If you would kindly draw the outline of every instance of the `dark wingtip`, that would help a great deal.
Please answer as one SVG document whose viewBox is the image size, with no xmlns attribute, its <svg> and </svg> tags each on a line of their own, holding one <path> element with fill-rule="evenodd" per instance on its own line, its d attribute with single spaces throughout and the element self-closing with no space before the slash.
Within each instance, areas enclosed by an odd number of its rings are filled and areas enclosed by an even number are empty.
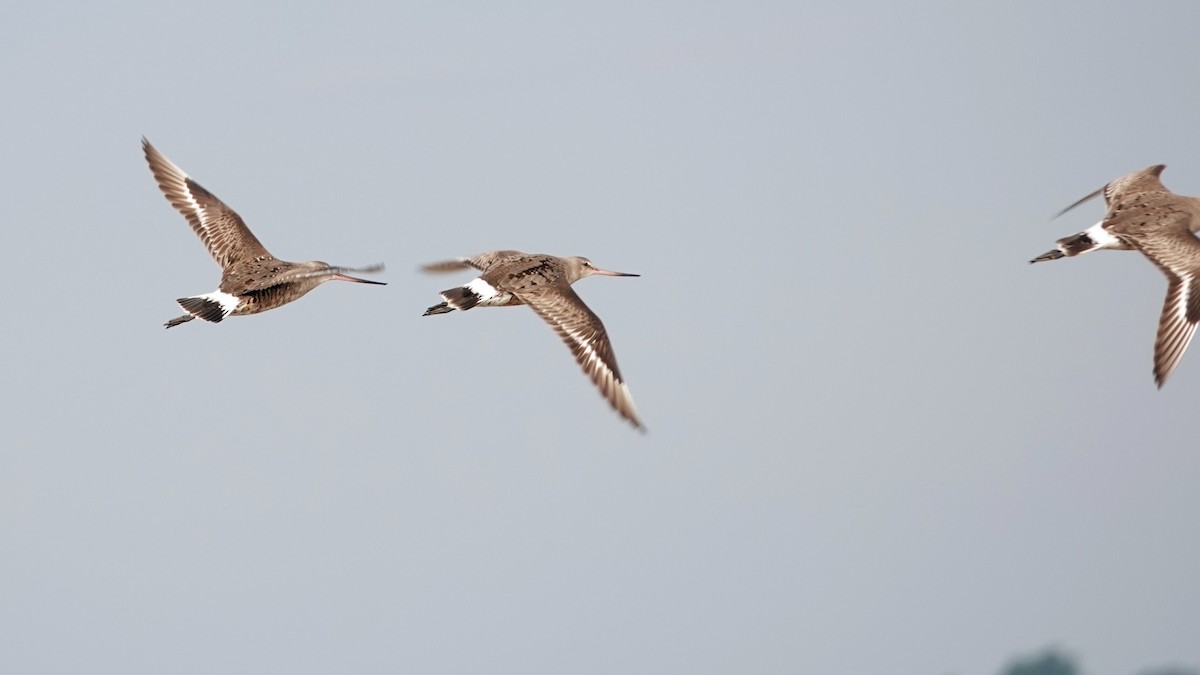
<svg viewBox="0 0 1200 675">
<path fill-rule="evenodd" d="M 1051 220 L 1056 219 L 1075 208 L 1104 193 L 1105 188 L 1102 187 L 1059 211 L 1052 216 Z"/>
<path fill-rule="evenodd" d="M 423 264 L 418 267 L 419 271 L 427 273 L 443 273 L 452 272 L 464 269 L 470 269 L 472 266 L 466 258 L 457 258 L 455 259 L 447 260 L 431 263 Z"/>
</svg>

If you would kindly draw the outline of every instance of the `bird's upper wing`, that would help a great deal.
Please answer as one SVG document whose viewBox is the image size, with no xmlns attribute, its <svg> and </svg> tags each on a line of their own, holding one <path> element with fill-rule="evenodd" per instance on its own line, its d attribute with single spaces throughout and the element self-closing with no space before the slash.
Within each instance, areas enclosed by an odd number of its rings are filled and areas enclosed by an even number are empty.
<svg viewBox="0 0 1200 675">
<path fill-rule="evenodd" d="M 606 331 L 599 317 L 590 310 L 567 283 L 564 281 L 532 291 L 519 293 L 520 299 L 527 304 L 553 328 L 567 345 L 582 368 L 617 412 L 639 429 L 645 428 L 638 416 L 629 390 L 621 375 Z"/>
<path fill-rule="evenodd" d="M 1161 182 L 1160 176 L 1166 165 L 1154 165 L 1125 175 L 1110 182 L 1100 189 L 1084 197 L 1057 213 L 1055 217 L 1060 216 L 1080 205 L 1099 195 L 1103 195 L 1107 206 L 1111 208 L 1113 204 L 1130 195 L 1146 192 L 1168 192 Z"/>
<path fill-rule="evenodd" d="M 422 265 L 421 269 L 426 272 L 435 273 L 441 273 L 473 268 L 481 271 L 485 271 L 497 264 L 516 260 L 527 255 L 518 251 L 508 250 L 501 250 L 482 253 L 475 256 L 455 258 L 448 260 Z"/>
<path fill-rule="evenodd" d="M 1160 388 L 1178 364 L 1194 335 L 1200 319 L 1200 241 L 1190 231 L 1192 217 L 1189 212 L 1165 206 L 1154 209 L 1145 209 L 1143 213 L 1130 213 L 1107 227 L 1124 240 L 1132 244 L 1165 273 L 1168 280 L 1168 291 L 1160 319 L 1155 345 L 1154 372 L 1156 382 Z"/>
<path fill-rule="evenodd" d="M 187 220 L 220 266 L 225 269 L 234 261 L 271 255 L 247 227 L 239 215 L 220 200 L 197 183 L 143 138 L 143 147 L 147 161 L 160 188 L 168 200 Z"/>
</svg>

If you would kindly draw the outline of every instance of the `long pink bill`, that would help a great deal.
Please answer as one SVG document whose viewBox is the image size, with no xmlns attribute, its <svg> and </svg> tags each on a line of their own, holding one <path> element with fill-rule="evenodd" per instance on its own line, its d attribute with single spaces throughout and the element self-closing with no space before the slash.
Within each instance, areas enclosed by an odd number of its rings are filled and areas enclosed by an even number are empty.
<svg viewBox="0 0 1200 675">
<path fill-rule="evenodd" d="M 593 274 L 609 276 L 630 277 L 639 277 L 641 274 L 619 272 L 593 267 L 590 272 Z"/>
</svg>

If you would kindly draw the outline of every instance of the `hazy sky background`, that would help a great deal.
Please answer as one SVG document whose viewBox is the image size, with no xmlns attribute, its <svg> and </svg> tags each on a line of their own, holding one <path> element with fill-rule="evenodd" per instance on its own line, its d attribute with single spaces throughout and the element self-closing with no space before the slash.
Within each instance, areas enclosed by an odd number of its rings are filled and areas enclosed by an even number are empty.
<svg viewBox="0 0 1200 675">
<path fill-rule="evenodd" d="M 1094 203 L 1051 223 L 1052 213 L 1125 172 L 1163 162 L 1169 188 L 1200 195 L 1200 3 L 1108 3 L 438 2 L 19 4 L 0 25 L 1 141 L 8 279 L 0 408 L 0 671 L 14 673 L 994 673 L 1015 654 L 1062 644 L 1093 674 L 1121 675 L 1164 664 L 1200 665 L 1200 449 L 1194 425 L 1200 400 L 1200 355 L 1194 348 L 1161 392 L 1151 380 L 1151 352 L 1166 281 L 1140 254 L 1108 252 L 1031 267 L 1026 261 L 1102 215 Z M 605 322 L 649 435 L 637 434 L 607 407 L 554 334 L 525 307 L 421 318 L 441 290 L 471 277 L 420 275 L 417 264 L 498 248 L 583 256 L 640 279 L 587 278 L 575 288 Z M 164 330 L 179 297 L 214 290 L 220 271 L 156 187 L 138 148 L 141 135 L 239 212 L 276 256 L 354 265 L 385 261 L 387 287 L 328 283 L 299 302 L 263 315 Z"/>
</svg>

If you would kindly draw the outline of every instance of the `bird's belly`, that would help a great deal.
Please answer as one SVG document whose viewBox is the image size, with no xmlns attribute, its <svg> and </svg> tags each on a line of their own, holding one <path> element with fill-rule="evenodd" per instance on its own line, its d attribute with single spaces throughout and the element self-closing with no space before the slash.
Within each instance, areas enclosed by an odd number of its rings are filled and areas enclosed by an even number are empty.
<svg viewBox="0 0 1200 675">
<path fill-rule="evenodd" d="M 274 309 L 298 299 L 316 286 L 314 285 L 306 287 L 301 285 L 288 283 L 270 287 L 265 289 L 247 292 L 239 296 L 241 301 L 238 307 L 232 314 L 239 315 L 251 315 Z"/>
<path fill-rule="evenodd" d="M 492 307 L 518 305 L 525 304 L 515 295 L 506 291 L 501 291 L 491 297 L 485 298 L 481 298 L 476 306 L 494 306 Z"/>
</svg>

